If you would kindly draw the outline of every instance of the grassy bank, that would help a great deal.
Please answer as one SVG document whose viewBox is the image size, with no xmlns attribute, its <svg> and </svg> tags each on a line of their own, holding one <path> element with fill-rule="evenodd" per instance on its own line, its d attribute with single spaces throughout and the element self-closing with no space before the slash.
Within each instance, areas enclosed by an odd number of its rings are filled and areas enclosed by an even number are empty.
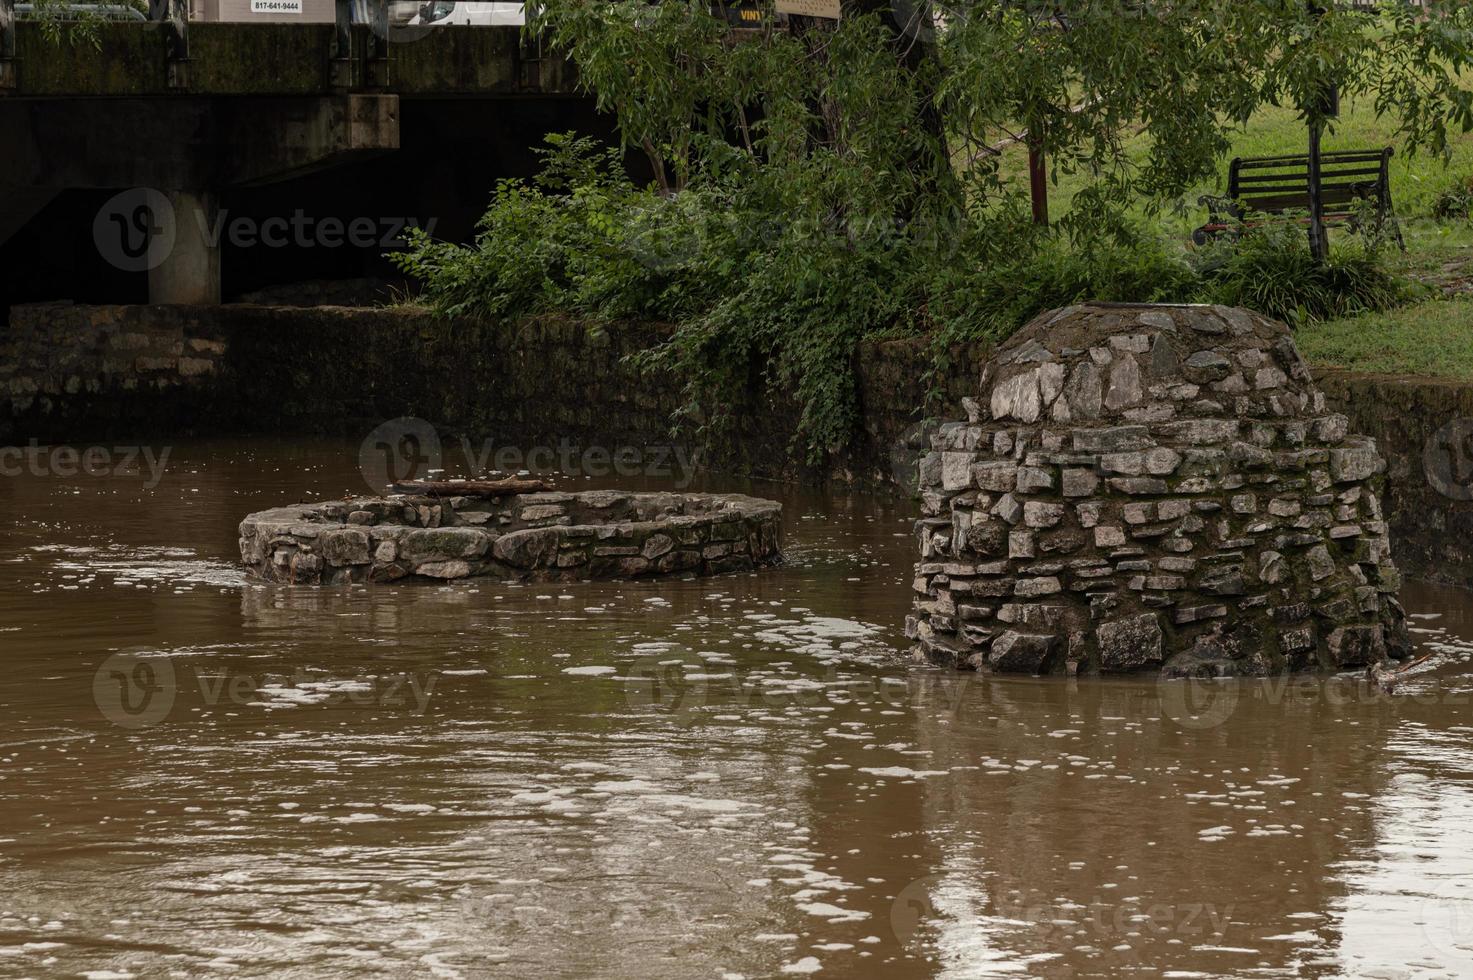
<svg viewBox="0 0 1473 980">
<path fill-rule="evenodd" d="M 1401 153 L 1392 123 L 1377 118 L 1369 105 L 1346 103 L 1333 133 L 1325 139 L 1326 150 L 1394 146 L 1399 147 L 1390 169 L 1393 205 L 1400 218 L 1407 252 L 1388 251 L 1387 261 L 1394 270 L 1426 285 L 1423 297 L 1401 309 L 1306 325 L 1298 330 L 1301 347 L 1312 364 L 1372 372 L 1405 373 L 1473 380 L 1473 223 L 1466 219 L 1438 220 L 1432 216 L 1439 197 L 1473 177 L 1473 133 L 1456 137 L 1449 162 L 1426 155 L 1410 156 Z M 1277 108 L 1260 112 L 1234 139 L 1231 156 L 1255 157 L 1305 153 L 1306 125 L 1293 110 Z M 1176 248 L 1188 249 L 1190 232 L 1205 220 L 1205 209 L 1196 203 L 1199 195 L 1225 191 L 1227 165 L 1225 161 L 1215 182 L 1205 182 L 1177 199 L 1139 208 L 1137 216 Z M 1087 179 L 1078 174 L 1060 174 L 1050 193 L 1050 212 L 1061 215 Z M 1013 179 L 1026 181 L 1026 156 L 1021 147 L 1011 147 L 1004 153 L 1003 172 Z M 1148 148 L 1143 138 L 1131 141 L 1131 157 L 1143 160 Z M 1332 241 L 1348 242 L 1346 233 L 1332 231 Z"/>
<path fill-rule="evenodd" d="M 1437 198 L 1463 178 L 1473 176 L 1473 133 L 1453 137 L 1451 158 L 1446 164 L 1425 154 L 1410 156 L 1403 153 L 1392 121 L 1377 118 L 1371 104 L 1346 102 L 1332 132 L 1323 137 L 1324 151 L 1388 147 L 1398 148 L 1389 168 L 1395 210 L 1405 219 L 1429 214 Z M 1234 135 L 1228 157 L 1261 157 L 1306 153 L 1307 129 L 1295 110 L 1270 107 L 1257 113 L 1249 124 Z M 1164 210 L 1156 216 L 1164 232 L 1185 234 L 1205 220 L 1205 210 L 1196 204 L 1199 195 L 1225 192 L 1227 166 L 1225 161 L 1216 181 L 1205 181 L 1173 201 L 1155 202 Z M 1086 175 L 1059 173 L 1057 185 L 1050 188 L 1050 209 L 1056 215 L 1067 209 L 1075 194 L 1089 182 Z M 1026 152 L 1016 144 L 1004 151 L 1003 173 L 1012 180 L 1027 182 Z M 1130 158 L 1138 164 L 1146 159 L 1149 144 L 1139 135 L 1126 141 Z"/>
<path fill-rule="evenodd" d="M 1409 374 L 1473 380 L 1473 296 L 1420 302 L 1389 312 L 1312 324 L 1301 328 L 1296 334 L 1303 354 L 1314 366 L 1344 368 L 1363 372 Z"/>
</svg>

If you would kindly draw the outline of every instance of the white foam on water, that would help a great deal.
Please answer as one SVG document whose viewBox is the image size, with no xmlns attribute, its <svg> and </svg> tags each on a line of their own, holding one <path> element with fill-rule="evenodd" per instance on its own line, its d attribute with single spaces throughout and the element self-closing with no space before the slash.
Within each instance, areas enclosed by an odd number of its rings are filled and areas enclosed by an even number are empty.
<svg viewBox="0 0 1473 980">
<path fill-rule="evenodd" d="M 788 964 L 784 964 L 780 969 L 782 973 L 804 975 L 816 973 L 822 971 L 822 964 L 816 957 L 808 956 Z"/>
<path fill-rule="evenodd" d="M 833 922 L 861 921 L 870 918 L 870 913 L 862 910 L 849 909 L 826 903 L 816 902 L 814 903 L 799 903 L 798 908 L 808 914 L 813 916 L 827 919 Z"/>
<path fill-rule="evenodd" d="M 932 771 L 928 770 L 915 770 L 904 767 L 894 766 L 890 767 L 860 767 L 857 771 L 870 775 L 890 778 L 919 779 L 937 776 L 949 775 L 949 771 L 945 770 Z"/>
<path fill-rule="evenodd" d="M 112 544 L 105 549 L 90 548 L 80 549 L 63 546 L 35 546 L 31 550 L 41 552 L 65 552 L 68 557 L 55 563 L 53 570 L 65 579 L 70 572 L 84 577 L 78 583 L 93 581 L 99 575 L 109 576 L 115 586 L 143 588 L 158 586 L 214 586 L 224 588 L 240 588 L 248 582 L 244 570 L 237 564 L 198 558 L 193 549 L 169 547 L 127 547 Z"/>
</svg>

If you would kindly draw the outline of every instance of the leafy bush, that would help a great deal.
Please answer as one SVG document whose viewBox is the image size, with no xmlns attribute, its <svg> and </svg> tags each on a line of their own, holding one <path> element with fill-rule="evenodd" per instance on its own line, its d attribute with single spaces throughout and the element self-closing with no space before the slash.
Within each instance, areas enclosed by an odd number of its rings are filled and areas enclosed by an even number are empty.
<svg viewBox="0 0 1473 980">
<path fill-rule="evenodd" d="M 1204 300 L 1253 309 L 1293 325 L 1389 309 L 1410 298 L 1410 285 L 1387 270 L 1373 239 L 1369 244 L 1338 243 L 1327 263 L 1320 265 L 1313 260 L 1304 229 L 1292 222 L 1278 222 L 1247 229 L 1236 241 L 1220 243 L 1203 251 L 1196 260 L 1202 280 L 1200 295 Z"/>
<path fill-rule="evenodd" d="M 105 7 L 131 8 L 147 16 L 150 12 L 149 3 L 144 0 L 107 0 L 102 7 L 88 3 L 79 4 L 66 0 L 31 0 L 30 19 L 40 23 L 42 36 L 48 44 L 55 46 L 86 47 L 101 51 L 103 28 L 113 19 Z"/>
<path fill-rule="evenodd" d="M 566 313 L 596 322 L 632 318 L 673 322 L 677 328 L 668 343 L 639 357 L 641 363 L 687 380 L 684 421 L 715 439 L 745 410 L 753 385 L 795 396 L 800 412 L 797 435 L 811 460 L 842 447 L 854 430 L 858 410 L 852 363 L 861 340 L 883 334 L 931 334 L 938 365 L 952 343 L 979 340 L 1000 342 L 1042 310 L 1088 300 L 1134 302 L 1217 302 L 1252 307 L 1295 324 L 1386 308 L 1404 299 L 1404 287 L 1383 268 L 1375 249 L 1337 248 L 1334 261 L 1322 268 L 1312 262 L 1302 228 L 1282 222 L 1245 230 L 1238 239 L 1192 254 L 1127 225 L 1108 238 L 1075 240 L 1025 222 L 979 224 L 964 213 L 918 214 L 908 221 L 856 220 L 792 205 L 792 175 L 747 168 L 706 179 L 672 195 L 637 186 L 626 176 L 619 152 L 570 135 L 550 136 L 536 180 L 502 182 L 469 247 L 432 241 L 421 233 L 393 260 L 424 283 L 422 299 L 441 313 L 507 319 L 544 313 Z M 825 175 L 798 171 L 799 179 L 823 180 Z"/>
<path fill-rule="evenodd" d="M 1473 176 L 1459 178 L 1453 185 L 1440 193 L 1435 200 L 1432 207 L 1432 214 L 1436 219 L 1447 221 L 1469 218 L 1473 213 Z"/>
<path fill-rule="evenodd" d="M 1181 253 L 1173 254 L 1161 240 L 1137 232 L 1120 241 L 1095 241 L 1079 248 L 1068 239 L 1027 229 L 1018 236 L 1024 246 L 996 252 L 973 264 L 946 267 L 933 285 L 935 319 L 945 342 L 982 338 L 1000 341 L 1041 311 L 1085 301 L 1120 302 L 1189 302 L 1201 287 L 1198 274 Z"/>
<path fill-rule="evenodd" d="M 847 7 L 841 22 L 802 17 L 735 35 L 704 0 L 614 3 L 603 0 L 545 0 L 527 29 L 578 64 L 578 84 L 617 120 L 622 151 L 644 157 L 653 186 L 635 186 L 620 166 L 622 155 L 567 136 L 552 140 L 539 179 L 502 183 L 470 247 L 417 240 L 400 265 L 426 282 L 426 299 L 443 312 L 505 317 L 556 311 L 597 320 L 624 317 L 670 320 L 677 326 L 671 341 L 640 359 L 689 379 L 686 419 L 709 430 L 732 422 L 754 382 L 796 397 L 802 413 L 798 437 L 814 457 L 844 443 L 856 417 L 852 362 L 860 339 L 883 333 L 928 333 L 940 339 L 1002 338 L 1042 308 L 1088 299 L 1241 301 L 1295 321 L 1387 305 L 1398 290 L 1370 250 L 1316 270 L 1301 245 L 1265 232 L 1194 258 L 1139 233 L 1128 217 L 1139 203 L 1175 199 L 1216 170 L 1232 131 L 1263 105 L 1305 105 L 1315 125 L 1327 82 L 1349 97 L 1373 96 L 1377 112 L 1396 118 L 1405 146 L 1447 154 L 1451 129 L 1473 127 L 1473 98 L 1460 81 L 1473 62 L 1473 6 L 1444 4 L 1426 12 L 1388 3 L 1368 17 L 1333 4 L 1205 0 L 1142 5 L 1127 16 L 1114 4 L 966 4 L 944 15 L 912 4 Z M 1054 180 L 1071 173 L 1086 180 L 1051 231 L 1029 224 L 1028 186 L 1001 167 L 1001 147 L 1021 140 L 1041 150 Z"/>
<path fill-rule="evenodd" d="M 709 433 L 726 425 L 751 380 L 753 364 L 764 364 L 771 387 L 796 392 L 801 411 L 800 434 L 814 455 L 846 442 L 855 414 L 850 358 L 861 337 L 915 320 L 926 262 L 917 257 L 914 236 L 903 229 L 858 229 L 789 214 L 773 206 L 776 189 L 758 179 L 714 180 L 669 196 L 631 184 L 615 151 L 599 149 L 591 140 L 549 136 L 543 171 L 534 182 L 503 181 L 470 246 L 441 243 L 415 233 L 408 250 L 391 256 L 401 269 L 423 281 L 422 300 L 443 314 L 504 318 L 558 311 L 598 320 L 637 318 L 676 322 L 680 327 L 669 344 L 643 357 L 649 367 L 671 367 L 690 380 L 687 417 Z"/>
</svg>

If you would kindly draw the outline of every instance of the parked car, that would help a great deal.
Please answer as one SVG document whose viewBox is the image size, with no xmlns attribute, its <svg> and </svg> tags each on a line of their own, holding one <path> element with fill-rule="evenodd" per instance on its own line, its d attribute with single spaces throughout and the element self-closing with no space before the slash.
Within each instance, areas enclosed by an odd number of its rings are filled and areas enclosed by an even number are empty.
<svg viewBox="0 0 1473 980">
<path fill-rule="evenodd" d="M 407 21 L 408 26 L 521 26 L 525 24 L 525 9 L 523 3 L 503 2 L 462 2 L 458 0 L 430 0 L 420 6 L 419 11 Z"/>
</svg>

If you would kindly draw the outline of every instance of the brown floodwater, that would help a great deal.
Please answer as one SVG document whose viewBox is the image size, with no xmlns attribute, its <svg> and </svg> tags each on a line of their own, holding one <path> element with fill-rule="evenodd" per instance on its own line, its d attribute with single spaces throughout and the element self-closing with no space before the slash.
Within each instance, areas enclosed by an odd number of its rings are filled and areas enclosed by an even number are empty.
<svg viewBox="0 0 1473 980">
<path fill-rule="evenodd" d="M 57 475 L 43 466 L 0 480 L 0 720 L 0 976 L 134 977 L 843 977 L 1447 977 L 1473 975 L 1473 626 L 1465 593 L 1414 587 L 1405 596 L 1429 660 L 1396 696 L 1374 695 L 1356 678 L 1181 686 L 1143 680 L 990 679 L 920 667 L 906 659 L 900 625 L 910 599 L 913 510 L 909 503 L 714 480 L 707 486 L 781 498 L 786 506 L 787 564 L 758 573 L 699 580 L 516 586 L 493 582 L 341 589 L 248 584 L 236 566 L 235 524 L 250 510 L 363 490 L 356 449 L 333 441 L 176 443 L 163 474 Z"/>
</svg>

